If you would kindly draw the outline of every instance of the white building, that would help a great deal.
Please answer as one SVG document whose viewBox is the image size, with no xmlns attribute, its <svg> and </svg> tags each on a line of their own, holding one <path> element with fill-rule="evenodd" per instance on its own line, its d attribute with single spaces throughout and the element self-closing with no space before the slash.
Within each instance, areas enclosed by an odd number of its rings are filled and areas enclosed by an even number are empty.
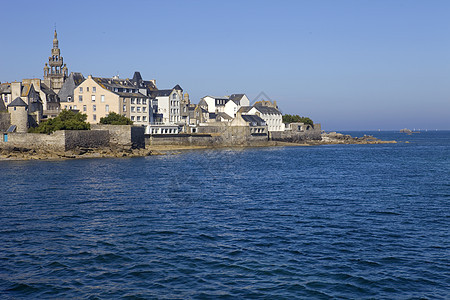
<svg viewBox="0 0 450 300">
<path fill-rule="evenodd" d="M 250 107 L 243 107 L 242 112 L 243 115 L 257 115 L 265 121 L 268 127 L 268 131 L 285 131 L 285 125 L 282 121 L 282 113 L 277 109 L 273 107 L 258 105 Z"/>
<path fill-rule="evenodd" d="M 178 85 L 171 89 L 161 90 L 152 91 L 152 96 L 156 101 L 156 107 L 154 107 L 155 121 L 156 123 L 171 124 L 179 124 L 181 121 L 181 102 L 183 98 L 183 92 L 182 88 Z"/>
<path fill-rule="evenodd" d="M 201 99 L 200 103 L 207 105 L 207 109 L 209 113 L 225 113 L 232 118 L 236 117 L 236 114 L 240 107 L 249 105 L 249 101 L 248 97 L 244 94 L 233 94 L 230 96 L 224 96 L 220 97 L 210 96 L 206 96 Z"/>
</svg>

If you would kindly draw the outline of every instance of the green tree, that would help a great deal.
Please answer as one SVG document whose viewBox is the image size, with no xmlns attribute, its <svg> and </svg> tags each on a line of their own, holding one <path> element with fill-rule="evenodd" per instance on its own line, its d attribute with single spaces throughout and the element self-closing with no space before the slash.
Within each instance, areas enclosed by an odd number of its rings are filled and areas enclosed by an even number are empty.
<svg viewBox="0 0 450 300">
<path fill-rule="evenodd" d="M 298 122 L 311 125 L 312 127 L 313 125 L 313 121 L 308 117 L 301 117 L 298 115 L 294 115 L 286 114 L 284 115 L 283 116 L 283 123 L 291 123 Z"/>
<path fill-rule="evenodd" d="M 32 128 L 29 129 L 29 132 L 36 133 L 40 133 L 49 134 L 57 130 L 90 130 L 90 124 L 86 122 L 87 116 L 86 114 L 81 114 L 81 113 L 67 110 L 63 110 L 57 117 L 41 122 L 38 127 Z"/>
<path fill-rule="evenodd" d="M 132 125 L 133 123 L 130 119 L 114 112 L 110 112 L 107 117 L 104 117 L 100 118 L 100 124 L 120 125 Z"/>
</svg>

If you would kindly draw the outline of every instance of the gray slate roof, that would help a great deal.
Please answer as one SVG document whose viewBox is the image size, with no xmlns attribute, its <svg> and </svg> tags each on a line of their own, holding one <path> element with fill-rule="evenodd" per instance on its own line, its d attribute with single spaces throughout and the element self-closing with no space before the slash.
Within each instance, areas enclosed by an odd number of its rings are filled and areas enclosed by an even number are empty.
<svg viewBox="0 0 450 300">
<path fill-rule="evenodd" d="M 256 105 L 258 106 L 254 106 L 257 110 L 264 114 L 272 114 L 281 115 L 282 113 L 277 109 L 272 107 L 264 106 Z"/>
<path fill-rule="evenodd" d="M 226 113 L 224 112 L 219 112 L 218 111 L 217 116 L 223 117 L 221 118 L 228 120 L 232 120 L 233 118 Z"/>
<path fill-rule="evenodd" d="M 242 115 L 242 118 L 252 126 L 265 126 L 266 124 L 266 123 L 263 119 L 256 115 Z"/>
<path fill-rule="evenodd" d="M 168 89 L 164 90 L 160 90 L 152 91 L 152 97 L 159 97 L 168 96 L 172 93 L 172 89 Z"/>
<path fill-rule="evenodd" d="M 240 102 L 242 98 L 243 98 L 245 94 L 233 94 L 228 98 L 238 105 L 240 105 Z"/>
<path fill-rule="evenodd" d="M 27 107 L 28 105 L 19 97 L 16 98 L 16 99 L 11 102 L 8 106 L 9 107 Z"/>
<path fill-rule="evenodd" d="M 79 85 L 85 80 L 84 76 L 81 73 L 71 72 L 68 78 L 67 78 L 58 94 L 59 97 L 61 102 L 67 102 L 67 97 L 71 96 L 73 101 L 73 99 L 74 89 Z"/>
</svg>

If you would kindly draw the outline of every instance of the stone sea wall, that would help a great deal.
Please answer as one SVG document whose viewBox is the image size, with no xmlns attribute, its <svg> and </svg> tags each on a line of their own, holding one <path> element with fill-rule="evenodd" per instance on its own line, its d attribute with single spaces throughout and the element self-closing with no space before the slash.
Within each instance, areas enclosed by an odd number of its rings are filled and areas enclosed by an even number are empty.
<svg viewBox="0 0 450 300">
<path fill-rule="evenodd" d="M 299 142 L 315 140 L 322 140 L 321 131 L 321 124 L 314 124 L 314 127 L 308 130 L 300 131 L 290 130 L 279 132 L 270 132 L 269 136 L 270 140 L 277 141 L 297 143 Z"/>
<path fill-rule="evenodd" d="M 247 126 L 198 126 L 198 133 L 171 135 L 152 135 L 147 137 L 146 141 L 147 145 L 159 145 L 157 146 L 166 145 L 191 146 L 223 147 L 224 146 L 254 146 L 267 144 L 268 140 L 268 136 L 264 134 L 256 135 L 250 133 L 250 128 Z"/>
<path fill-rule="evenodd" d="M 111 147 L 136 148 L 145 148 L 145 138 L 144 134 L 145 132 L 145 128 L 136 126 L 128 125 L 109 125 L 95 124 L 91 124 L 91 131 L 104 130 L 109 131 L 110 139 L 110 143 Z"/>
</svg>

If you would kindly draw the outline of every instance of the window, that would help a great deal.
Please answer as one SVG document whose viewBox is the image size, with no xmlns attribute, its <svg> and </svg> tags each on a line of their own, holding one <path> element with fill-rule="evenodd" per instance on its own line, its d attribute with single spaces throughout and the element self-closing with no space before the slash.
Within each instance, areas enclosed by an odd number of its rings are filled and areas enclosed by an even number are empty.
<svg viewBox="0 0 450 300">
<path fill-rule="evenodd" d="M 87 106 L 85 105 L 83 105 L 83 111 L 86 112 L 87 110 Z"/>
<path fill-rule="evenodd" d="M 72 100 L 72 99 L 69 95 L 67 98 L 67 102 L 71 102 Z"/>
<path fill-rule="evenodd" d="M 177 99 L 177 95 L 175 94 L 173 94 L 172 97 L 172 99 Z"/>
<path fill-rule="evenodd" d="M 83 87 L 79 87 L 79 93 L 83 93 Z"/>
<path fill-rule="evenodd" d="M 131 116 L 131 120 L 134 121 L 135 121 L 135 117 L 133 116 Z"/>
<path fill-rule="evenodd" d="M 92 92 L 95 93 L 96 91 L 96 87 L 92 87 Z"/>
<path fill-rule="evenodd" d="M 141 111 L 141 107 L 138 106 L 137 108 L 137 112 L 140 112 Z"/>
<path fill-rule="evenodd" d="M 93 114 L 93 120 L 96 121 L 96 114 Z"/>
<path fill-rule="evenodd" d="M 135 111 L 135 107 L 133 106 L 131 106 L 131 112 L 134 112 Z"/>
<path fill-rule="evenodd" d="M 141 99 L 139 97 L 137 100 L 137 104 L 141 104 Z"/>
<path fill-rule="evenodd" d="M 142 111 L 145 112 L 146 112 L 146 107 L 144 107 L 146 106 L 142 107 Z"/>
<path fill-rule="evenodd" d="M 89 87 L 86 87 L 86 91 L 89 92 Z"/>
<path fill-rule="evenodd" d="M 82 102 L 83 100 L 83 96 L 81 95 L 79 95 L 79 102 Z"/>
<path fill-rule="evenodd" d="M 74 109 L 76 110 L 77 109 L 77 105 L 74 105 L 73 108 Z"/>
<path fill-rule="evenodd" d="M 147 118 L 146 116 L 143 116 L 142 119 L 144 122 L 148 119 Z"/>
<path fill-rule="evenodd" d="M 101 102 L 105 102 L 105 95 L 101 95 Z"/>
<path fill-rule="evenodd" d="M 137 120 L 138 122 L 141 121 L 141 117 L 139 116 L 137 116 Z"/>
<path fill-rule="evenodd" d="M 67 105 L 65 105 L 64 108 L 65 109 L 67 110 Z"/>
<path fill-rule="evenodd" d="M 96 97 L 97 96 L 93 95 L 91 97 L 92 102 L 95 102 Z"/>
<path fill-rule="evenodd" d="M 109 105 L 106 105 L 105 107 L 105 111 L 108 112 L 109 112 Z"/>
<path fill-rule="evenodd" d="M 142 104 L 145 105 L 147 104 L 147 100 L 146 99 L 142 99 Z"/>
<path fill-rule="evenodd" d="M 126 112 L 126 105 L 123 105 L 123 112 Z"/>
<path fill-rule="evenodd" d="M 95 110 L 96 112 L 96 105 L 94 105 L 92 107 L 94 112 Z"/>
<path fill-rule="evenodd" d="M 131 98 L 131 104 L 135 104 L 135 102 L 136 98 Z"/>
<path fill-rule="evenodd" d="M 124 97 L 123 102 L 123 103 L 127 103 L 127 101 Z"/>
</svg>

